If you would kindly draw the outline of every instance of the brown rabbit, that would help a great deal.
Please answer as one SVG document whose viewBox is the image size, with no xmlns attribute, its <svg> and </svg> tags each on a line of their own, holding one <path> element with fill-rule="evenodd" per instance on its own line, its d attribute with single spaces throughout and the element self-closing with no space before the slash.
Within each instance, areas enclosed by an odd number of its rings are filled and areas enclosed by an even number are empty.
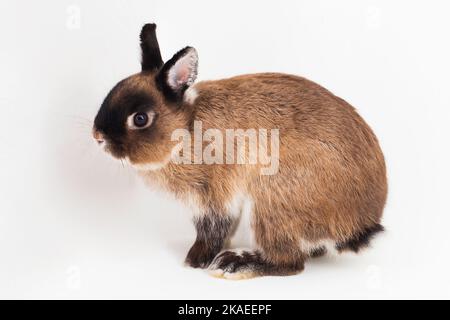
<svg viewBox="0 0 450 320">
<path fill-rule="evenodd" d="M 387 184 L 385 162 L 377 140 L 370 128 L 349 104 L 315 83 L 297 76 L 273 73 L 245 75 L 223 80 L 194 83 L 197 73 L 198 58 L 195 48 L 185 47 L 164 64 L 161 57 L 155 31 L 156 24 L 146 24 L 140 34 L 142 53 L 142 71 L 119 82 L 106 97 L 95 119 L 93 131 L 94 138 L 114 157 L 128 160 L 146 180 L 169 191 L 193 209 L 197 237 L 186 258 L 186 263 L 193 267 L 208 268 L 215 276 L 236 279 L 267 275 L 290 275 L 303 271 L 305 259 L 325 254 L 329 250 L 341 251 L 350 250 L 355 252 L 368 245 L 372 237 L 383 229 L 380 222 L 387 195 Z M 248 249 L 228 249 L 229 241 L 240 227 L 250 242 Z M 272 154 L 272 172 L 262 173 L 269 165 L 258 157 L 250 140 L 257 134 L 257 147 Z M 239 140 L 241 144 L 223 150 L 220 134 L 227 137 L 235 129 L 232 142 Z M 190 142 L 196 130 L 203 134 L 210 133 L 208 141 Z M 181 139 L 174 139 L 175 132 L 193 135 Z M 271 131 L 270 142 L 265 141 L 264 130 Z M 208 153 L 216 162 L 200 158 Z M 191 150 L 195 160 L 189 162 Z"/>
</svg>

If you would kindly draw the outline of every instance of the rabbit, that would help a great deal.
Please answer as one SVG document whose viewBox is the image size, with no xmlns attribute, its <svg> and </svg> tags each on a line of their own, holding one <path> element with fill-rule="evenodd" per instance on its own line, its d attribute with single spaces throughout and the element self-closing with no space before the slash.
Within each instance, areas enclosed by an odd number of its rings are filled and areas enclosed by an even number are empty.
<svg viewBox="0 0 450 320">
<path fill-rule="evenodd" d="M 164 63 L 162 59 L 156 35 L 156 24 L 145 24 L 140 32 L 141 71 L 121 81 L 107 94 L 94 120 L 93 137 L 113 157 L 127 160 L 145 181 L 172 194 L 191 209 L 197 238 L 186 255 L 185 263 L 190 267 L 207 269 L 213 276 L 229 279 L 243 279 L 261 276 L 282 276 L 298 274 L 304 269 L 305 260 L 329 253 L 356 252 L 368 246 L 374 236 L 384 230 L 381 220 L 387 196 L 387 181 L 385 161 L 378 141 L 371 129 L 350 104 L 315 83 L 299 76 L 276 73 L 266 73 L 243 75 L 221 80 L 196 82 L 198 67 L 198 53 L 193 47 L 185 47 Z M 203 133 L 210 129 L 220 133 L 228 129 L 246 130 L 263 128 L 279 130 L 278 144 L 265 143 L 266 150 L 278 151 L 276 173 L 261 174 L 262 163 L 191 163 L 173 160 L 181 158 L 180 141 L 172 138 L 177 129 L 192 134 L 199 122 Z M 248 239 L 248 247 L 232 249 L 230 243 L 238 228 L 244 228 L 243 233 Z"/>
</svg>

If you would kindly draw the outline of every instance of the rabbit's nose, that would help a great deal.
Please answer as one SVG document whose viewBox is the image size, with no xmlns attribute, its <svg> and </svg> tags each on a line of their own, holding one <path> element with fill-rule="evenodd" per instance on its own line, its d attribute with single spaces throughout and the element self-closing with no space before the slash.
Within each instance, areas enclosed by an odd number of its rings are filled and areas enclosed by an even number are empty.
<svg viewBox="0 0 450 320">
<path fill-rule="evenodd" d="M 100 144 L 104 143 L 104 137 L 102 133 L 97 130 L 94 129 L 93 132 L 93 136 L 95 140 L 96 140 L 98 144 Z"/>
</svg>

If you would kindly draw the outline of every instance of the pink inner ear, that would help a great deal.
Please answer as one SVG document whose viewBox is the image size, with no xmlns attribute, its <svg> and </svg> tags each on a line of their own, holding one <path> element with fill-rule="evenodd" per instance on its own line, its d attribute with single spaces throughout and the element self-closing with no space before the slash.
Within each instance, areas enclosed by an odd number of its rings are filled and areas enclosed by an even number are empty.
<svg viewBox="0 0 450 320">
<path fill-rule="evenodd" d="M 182 86 L 187 85 L 191 85 L 187 82 L 194 82 L 196 75 L 196 52 L 194 51 L 193 53 L 189 53 L 183 57 L 178 60 L 169 72 L 168 79 L 168 83 L 172 88 L 177 90 L 181 88 Z"/>
<path fill-rule="evenodd" d="M 184 63 L 177 68 L 178 69 L 176 73 L 177 83 L 179 84 L 183 84 L 187 82 L 189 78 L 189 72 L 190 74 L 189 65 L 186 63 Z"/>
</svg>

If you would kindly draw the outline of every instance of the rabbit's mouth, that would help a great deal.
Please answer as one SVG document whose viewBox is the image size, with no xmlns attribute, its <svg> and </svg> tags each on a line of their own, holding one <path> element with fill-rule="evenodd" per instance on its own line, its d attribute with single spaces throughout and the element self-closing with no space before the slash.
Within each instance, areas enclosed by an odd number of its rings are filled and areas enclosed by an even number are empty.
<svg viewBox="0 0 450 320">
<path fill-rule="evenodd" d="M 115 158 L 122 160 L 126 159 L 127 156 L 125 148 L 122 144 L 112 141 L 100 131 L 94 128 L 92 133 L 94 138 L 101 149 L 102 149 L 107 153 L 108 153 Z"/>
<path fill-rule="evenodd" d="M 130 165 L 134 168 L 139 171 L 152 171 L 161 169 L 167 165 L 171 160 L 170 156 L 166 158 L 161 161 L 147 162 L 135 162 L 131 160 L 126 151 L 120 144 L 111 143 L 107 139 L 99 145 L 105 152 L 123 163 Z"/>
<path fill-rule="evenodd" d="M 119 160 L 125 160 L 129 157 L 127 157 L 127 153 L 124 147 L 119 144 L 117 144 L 107 141 L 106 140 L 103 147 L 102 147 L 104 151 L 113 157 Z"/>
</svg>

